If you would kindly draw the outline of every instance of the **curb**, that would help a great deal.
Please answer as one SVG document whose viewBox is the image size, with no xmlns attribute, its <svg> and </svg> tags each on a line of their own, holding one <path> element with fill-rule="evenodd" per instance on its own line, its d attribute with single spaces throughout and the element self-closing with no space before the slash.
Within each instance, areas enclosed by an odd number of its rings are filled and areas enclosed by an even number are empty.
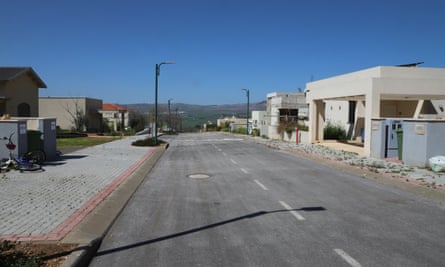
<svg viewBox="0 0 445 267">
<path fill-rule="evenodd" d="M 102 241 L 102 236 L 101 238 L 97 238 L 91 241 L 88 245 L 79 247 L 67 257 L 67 259 L 63 262 L 61 266 L 64 267 L 79 267 L 88 266 L 91 260 L 98 249 Z"/>
<path fill-rule="evenodd" d="M 60 265 L 63 267 L 75 267 L 88 266 L 98 249 L 105 235 L 118 217 L 139 186 L 163 154 L 168 146 L 156 148 L 152 155 L 138 168 L 134 170 L 120 186 L 105 200 L 101 203 L 81 222 L 60 242 L 64 243 L 81 244 L 78 248 L 68 256 L 66 260 Z"/>
</svg>

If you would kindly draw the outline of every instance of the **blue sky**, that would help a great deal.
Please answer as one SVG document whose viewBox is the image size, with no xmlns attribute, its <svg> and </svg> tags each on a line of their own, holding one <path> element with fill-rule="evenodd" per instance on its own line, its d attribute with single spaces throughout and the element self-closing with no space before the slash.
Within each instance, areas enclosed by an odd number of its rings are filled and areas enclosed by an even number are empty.
<svg viewBox="0 0 445 267">
<path fill-rule="evenodd" d="M 245 103 L 246 95 L 242 88 L 250 88 L 251 102 L 265 101 L 267 92 L 295 92 L 308 82 L 380 65 L 395 65 L 423 61 L 423 67 L 445 67 L 445 0 L 376 0 L 372 1 L 346 0 L 148 0 L 135 1 L 91 0 L 63 1 L 59 0 L 3 1 L 0 19 L 0 66 L 32 66 L 49 88 L 40 90 L 40 96 L 82 96 L 102 99 L 106 102 L 125 104 L 154 102 L 155 64 L 165 61 L 175 61 L 176 65 L 162 65 L 159 80 L 159 103 L 165 103 L 172 98 L 172 103 L 205 104 L 222 104 Z"/>
</svg>

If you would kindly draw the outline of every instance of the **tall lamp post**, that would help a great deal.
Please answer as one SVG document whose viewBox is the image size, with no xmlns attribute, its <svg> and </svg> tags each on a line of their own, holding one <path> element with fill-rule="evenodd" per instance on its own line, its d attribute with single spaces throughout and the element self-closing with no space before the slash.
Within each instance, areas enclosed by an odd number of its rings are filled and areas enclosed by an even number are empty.
<svg viewBox="0 0 445 267">
<path fill-rule="evenodd" d="M 248 130 L 248 126 L 249 112 L 249 105 L 250 93 L 249 89 L 242 89 L 242 90 L 246 91 L 247 101 L 247 106 L 246 121 L 246 132 L 247 136 L 249 134 Z"/>
<path fill-rule="evenodd" d="M 171 111 L 170 107 L 171 103 L 171 100 L 174 100 L 172 99 L 168 99 L 168 118 L 169 126 L 168 124 L 169 130 L 170 132 L 171 130 L 171 126 L 172 128 L 171 123 L 172 125 L 171 118 Z"/>
<path fill-rule="evenodd" d="M 154 138 L 154 142 L 156 146 L 158 143 L 157 136 L 158 132 L 157 127 L 158 129 L 158 77 L 160 74 L 160 69 L 161 65 L 166 64 L 176 64 L 173 62 L 162 62 L 158 64 L 156 64 L 155 83 L 155 121 Z"/>
</svg>

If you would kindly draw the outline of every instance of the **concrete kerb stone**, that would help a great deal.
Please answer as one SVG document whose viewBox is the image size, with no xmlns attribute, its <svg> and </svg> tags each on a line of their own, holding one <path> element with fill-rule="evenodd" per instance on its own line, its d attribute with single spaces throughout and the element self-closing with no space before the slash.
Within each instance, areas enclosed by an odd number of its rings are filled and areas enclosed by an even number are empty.
<svg viewBox="0 0 445 267">
<path fill-rule="evenodd" d="M 72 253 L 71 253 L 61 266 L 68 267 L 87 266 L 99 247 L 103 238 L 116 219 L 122 211 L 134 193 L 147 175 L 151 170 L 162 155 L 167 146 L 156 149 L 144 163 L 130 173 L 123 183 L 93 210 L 69 233 L 62 239 L 61 243 L 72 243 L 81 245 Z"/>
</svg>

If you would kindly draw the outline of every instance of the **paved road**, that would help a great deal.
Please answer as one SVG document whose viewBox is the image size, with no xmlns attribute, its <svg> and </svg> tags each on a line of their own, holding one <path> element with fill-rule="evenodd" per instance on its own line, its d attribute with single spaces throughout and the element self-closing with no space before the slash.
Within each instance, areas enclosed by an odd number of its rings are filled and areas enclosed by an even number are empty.
<svg viewBox="0 0 445 267">
<path fill-rule="evenodd" d="M 440 204 L 376 182 L 346 173 L 304 158 L 245 141 L 240 137 L 212 134 L 187 134 L 171 137 L 169 148 L 155 167 L 138 189 L 103 241 L 90 266 L 442 266 L 445 261 L 445 208 Z"/>
</svg>

